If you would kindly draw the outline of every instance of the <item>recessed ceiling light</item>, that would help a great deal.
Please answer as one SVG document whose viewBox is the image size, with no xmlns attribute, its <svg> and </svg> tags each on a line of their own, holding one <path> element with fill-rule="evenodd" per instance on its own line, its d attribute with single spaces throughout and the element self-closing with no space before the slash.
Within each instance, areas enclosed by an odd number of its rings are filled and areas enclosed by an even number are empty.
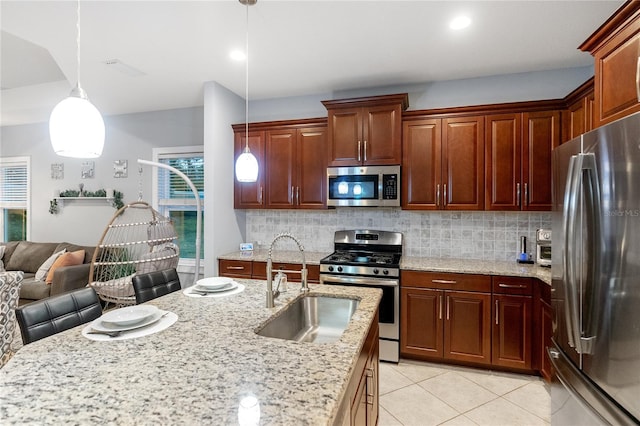
<svg viewBox="0 0 640 426">
<path fill-rule="evenodd" d="M 230 58 L 236 61 L 242 61 L 246 59 L 246 55 L 244 51 L 238 50 L 234 50 L 230 52 Z"/>
<path fill-rule="evenodd" d="M 467 27 L 471 24 L 471 20 L 469 17 L 465 16 L 459 16 L 455 18 L 450 22 L 449 27 L 453 30 L 459 30 Z"/>
</svg>

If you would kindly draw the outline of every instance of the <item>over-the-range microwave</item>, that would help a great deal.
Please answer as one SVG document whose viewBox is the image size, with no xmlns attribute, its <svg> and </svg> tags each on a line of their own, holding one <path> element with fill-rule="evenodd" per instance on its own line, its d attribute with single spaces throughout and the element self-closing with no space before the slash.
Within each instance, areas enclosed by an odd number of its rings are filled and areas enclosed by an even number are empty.
<svg viewBox="0 0 640 426">
<path fill-rule="evenodd" d="M 345 206 L 361 206 L 366 207 L 385 206 L 389 207 L 400 206 L 400 165 L 395 166 L 368 166 L 346 167 L 328 167 L 327 172 L 327 205 L 336 207 Z"/>
</svg>

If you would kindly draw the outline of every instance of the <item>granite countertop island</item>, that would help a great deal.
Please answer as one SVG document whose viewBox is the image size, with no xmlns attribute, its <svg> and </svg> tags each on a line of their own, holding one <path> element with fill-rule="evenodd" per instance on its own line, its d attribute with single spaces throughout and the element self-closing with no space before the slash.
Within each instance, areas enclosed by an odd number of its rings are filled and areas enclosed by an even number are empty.
<svg viewBox="0 0 640 426">
<path fill-rule="evenodd" d="M 24 346 L 0 371 L 0 420 L 5 424 L 238 424 L 239 403 L 244 396 L 254 395 L 260 403 L 260 424 L 331 424 L 335 419 L 368 331 L 374 318 L 381 295 L 380 290 L 314 285 L 310 293 L 358 298 L 360 302 L 347 328 L 339 340 L 333 343 L 302 343 L 258 336 L 255 331 L 289 302 L 299 296 L 298 286 L 292 286 L 277 299 L 273 310 L 265 307 L 265 281 L 236 280 L 247 287 L 242 293 L 220 298 L 190 297 L 178 291 L 147 303 L 178 314 L 178 321 L 166 330 L 140 338 L 115 341 L 92 341 L 82 336 L 80 326 Z"/>
</svg>

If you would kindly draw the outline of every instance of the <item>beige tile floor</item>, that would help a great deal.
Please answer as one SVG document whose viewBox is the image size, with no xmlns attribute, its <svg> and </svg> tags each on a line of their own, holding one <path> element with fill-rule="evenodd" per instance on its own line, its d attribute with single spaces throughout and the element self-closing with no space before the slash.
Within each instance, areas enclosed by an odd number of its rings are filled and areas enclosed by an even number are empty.
<svg viewBox="0 0 640 426">
<path fill-rule="evenodd" d="M 540 377 L 532 376 L 406 360 L 402 360 L 399 364 L 380 362 L 380 405 L 379 426 L 484 425 L 497 426 L 509 426 L 550 425 L 550 397 L 548 387 Z"/>
</svg>

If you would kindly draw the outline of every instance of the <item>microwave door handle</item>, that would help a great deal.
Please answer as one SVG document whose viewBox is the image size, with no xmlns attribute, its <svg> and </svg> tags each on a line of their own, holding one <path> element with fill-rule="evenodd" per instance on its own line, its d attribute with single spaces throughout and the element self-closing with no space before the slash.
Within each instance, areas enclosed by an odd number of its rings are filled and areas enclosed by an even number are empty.
<svg viewBox="0 0 640 426">
<path fill-rule="evenodd" d="M 575 277 L 574 260 L 575 252 L 574 248 L 575 240 L 575 228 L 577 209 L 577 191 L 579 187 L 577 180 L 576 166 L 578 162 L 576 154 L 570 158 L 566 182 L 563 207 L 563 227 L 564 231 L 562 264 L 563 278 L 563 284 L 565 296 L 565 303 L 566 307 L 562 310 L 567 331 L 567 339 L 570 346 L 574 348 L 578 349 L 579 339 L 579 323 L 577 315 L 577 291 L 575 288 Z M 574 339 L 577 333 L 578 340 Z"/>
</svg>

